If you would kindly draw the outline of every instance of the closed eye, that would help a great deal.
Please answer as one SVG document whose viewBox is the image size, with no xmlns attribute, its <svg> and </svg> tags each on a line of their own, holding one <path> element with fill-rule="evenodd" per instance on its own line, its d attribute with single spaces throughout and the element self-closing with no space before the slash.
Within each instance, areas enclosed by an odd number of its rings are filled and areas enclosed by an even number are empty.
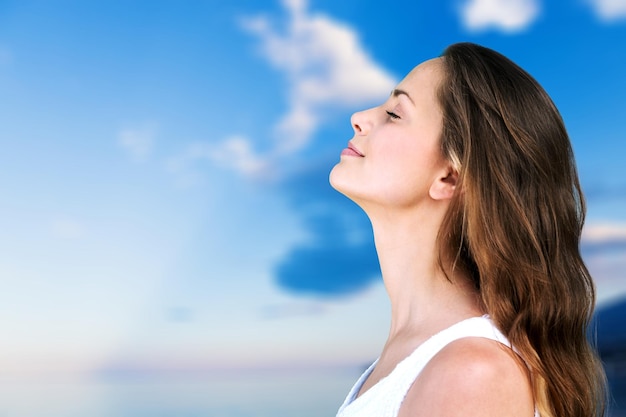
<svg viewBox="0 0 626 417">
<path fill-rule="evenodd" d="M 401 117 L 396 114 L 390 111 L 386 111 L 387 115 L 392 119 L 401 119 L 399 118 Z"/>
</svg>

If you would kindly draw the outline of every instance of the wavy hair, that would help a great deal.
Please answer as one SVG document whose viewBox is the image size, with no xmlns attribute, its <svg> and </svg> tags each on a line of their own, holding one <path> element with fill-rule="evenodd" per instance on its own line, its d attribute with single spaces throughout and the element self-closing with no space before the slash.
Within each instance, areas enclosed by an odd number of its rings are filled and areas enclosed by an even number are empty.
<svg viewBox="0 0 626 417">
<path fill-rule="evenodd" d="M 442 55 L 444 74 L 438 97 L 443 112 L 442 151 L 459 172 L 457 190 L 439 232 L 440 258 L 451 253 L 454 267 L 464 271 L 480 291 L 482 302 L 495 323 L 514 345 L 530 371 L 532 389 L 536 405 L 542 417 L 590 417 L 604 414 L 606 385 L 602 365 L 586 336 L 595 303 L 595 291 L 592 279 L 581 257 L 579 246 L 585 214 L 585 204 L 577 174 L 572 148 L 562 119 L 553 102 L 536 80 L 509 59 L 490 49 L 469 42 L 450 45 Z"/>
</svg>

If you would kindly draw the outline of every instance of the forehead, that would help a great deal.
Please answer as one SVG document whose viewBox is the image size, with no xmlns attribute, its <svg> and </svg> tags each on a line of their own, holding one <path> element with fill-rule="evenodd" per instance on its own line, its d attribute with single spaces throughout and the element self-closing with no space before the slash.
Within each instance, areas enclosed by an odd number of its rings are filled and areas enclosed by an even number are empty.
<svg viewBox="0 0 626 417">
<path fill-rule="evenodd" d="M 416 96 L 423 95 L 427 92 L 434 94 L 443 77 L 443 69 L 442 58 L 434 58 L 423 62 L 414 68 L 409 73 L 400 83 L 398 87 L 406 91 L 408 91 L 411 96 L 418 95 Z"/>
</svg>

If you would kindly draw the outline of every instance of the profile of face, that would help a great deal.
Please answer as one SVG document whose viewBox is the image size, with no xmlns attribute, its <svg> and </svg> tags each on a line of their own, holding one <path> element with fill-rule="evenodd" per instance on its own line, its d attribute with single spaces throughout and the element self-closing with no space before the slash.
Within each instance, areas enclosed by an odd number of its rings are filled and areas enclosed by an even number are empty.
<svg viewBox="0 0 626 417">
<path fill-rule="evenodd" d="M 455 174 L 451 163 L 441 154 L 440 137 L 442 126 L 442 114 L 437 97 L 437 91 L 443 77 L 443 66 L 439 57 L 418 65 L 401 81 L 385 103 L 377 107 L 355 113 L 351 119 L 354 136 L 342 153 L 339 162 L 331 171 L 330 182 L 335 189 L 344 194 L 365 209 L 378 206 L 385 207 L 408 208 L 451 197 L 454 191 Z"/>
</svg>

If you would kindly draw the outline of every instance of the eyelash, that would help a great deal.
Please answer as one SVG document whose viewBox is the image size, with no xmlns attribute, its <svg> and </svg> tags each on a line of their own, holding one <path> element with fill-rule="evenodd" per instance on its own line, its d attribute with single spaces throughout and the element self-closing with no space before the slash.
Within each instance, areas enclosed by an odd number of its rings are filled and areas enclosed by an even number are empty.
<svg viewBox="0 0 626 417">
<path fill-rule="evenodd" d="M 401 119 L 399 118 L 401 117 L 396 114 L 390 111 L 386 111 L 387 115 L 392 119 Z"/>
</svg>

